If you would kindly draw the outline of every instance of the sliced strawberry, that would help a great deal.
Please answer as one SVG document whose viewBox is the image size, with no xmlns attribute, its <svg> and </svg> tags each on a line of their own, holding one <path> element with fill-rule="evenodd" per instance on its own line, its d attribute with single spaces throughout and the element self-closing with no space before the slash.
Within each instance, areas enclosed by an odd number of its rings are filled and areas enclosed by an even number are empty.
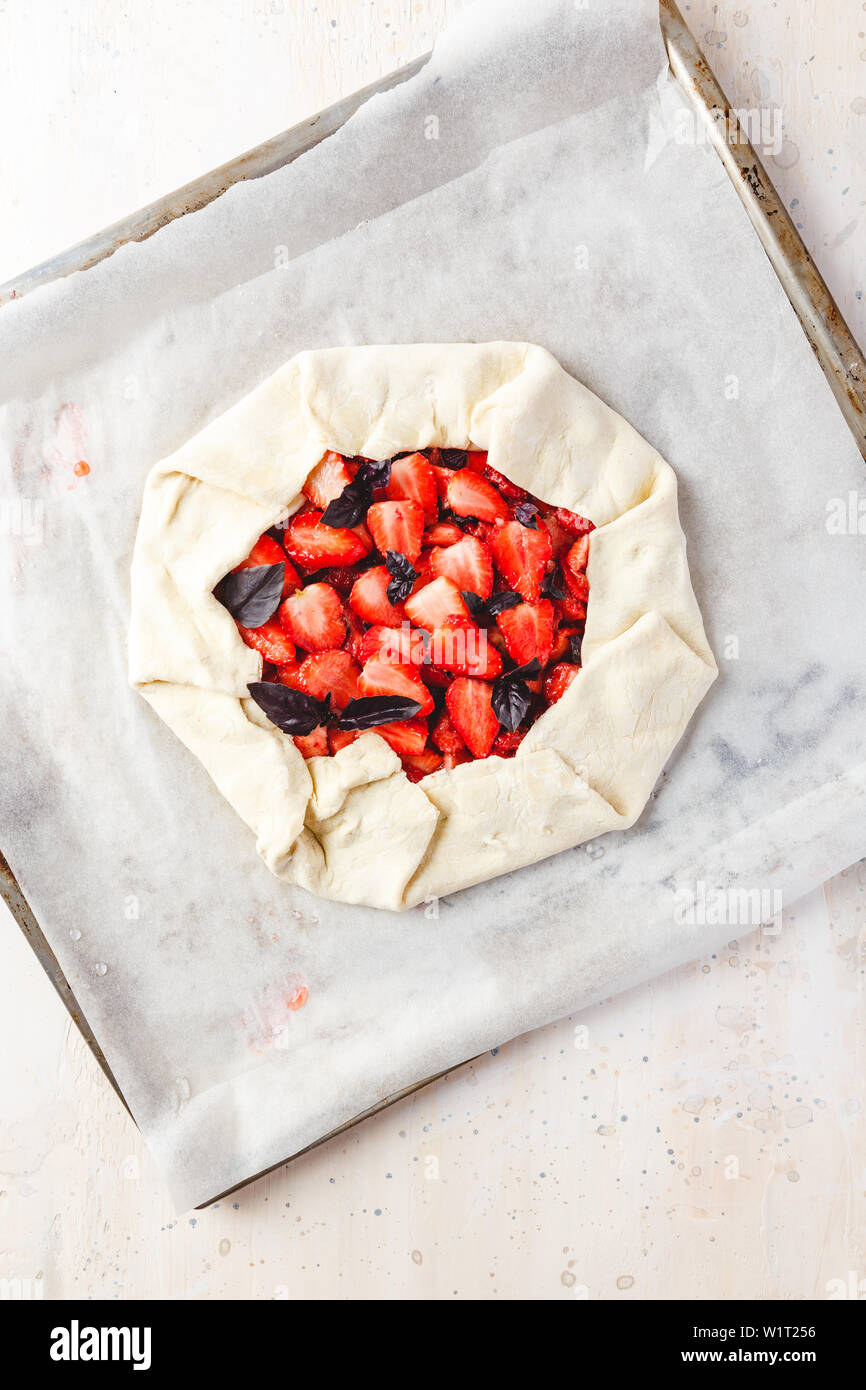
<svg viewBox="0 0 866 1390">
<path fill-rule="evenodd" d="M 589 536 L 588 534 L 575 541 L 566 554 L 564 564 L 574 575 L 580 575 L 585 572 L 589 556 Z"/>
<path fill-rule="evenodd" d="M 454 769 L 454 767 L 472 760 L 472 756 L 465 746 L 462 750 L 446 753 L 443 757 L 444 767 L 448 770 Z"/>
<path fill-rule="evenodd" d="M 443 765 L 443 758 L 433 750 L 428 749 L 418 754 L 410 755 L 403 755 L 401 760 L 408 779 L 412 782 L 418 782 L 424 777 L 440 769 Z"/>
<path fill-rule="evenodd" d="M 361 660 L 360 649 L 365 630 L 364 624 L 358 615 L 350 608 L 345 608 L 344 612 L 347 625 L 347 637 L 344 643 L 344 649 L 357 660 Z"/>
<path fill-rule="evenodd" d="M 294 643 L 277 621 L 273 619 L 256 629 L 249 629 L 238 624 L 238 628 L 243 640 L 247 645 L 261 653 L 267 660 L 278 666 L 282 666 L 294 662 L 296 653 Z"/>
<path fill-rule="evenodd" d="M 286 532 L 285 545 L 286 551 L 291 558 L 303 566 L 310 568 L 318 568 L 324 565 L 343 565 L 355 563 L 367 555 L 372 547 L 356 531 L 346 528 L 334 528 L 320 524 L 321 510 L 308 510 L 293 517 Z"/>
<path fill-rule="evenodd" d="M 431 738 L 434 744 L 444 753 L 454 753 L 465 749 L 465 743 L 453 724 L 448 714 L 444 711 L 432 730 Z"/>
<path fill-rule="evenodd" d="M 348 595 L 357 577 L 357 570 L 352 566 L 328 567 L 315 571 L 311 578 L 315 581 L 329 584 L 344 596 Z"/>
<path fill-rule="evenodd" d="M 300 575 L 288 559 L 284 550 L 274 538 L 265 533 L 258 539 L 247 558 L 234 571 L 280 563 L 285 564 L 285 575 L 283 587 L 283 596 L 286 596 L 302 585 Z"/>
<path fill-rule="evenodd" d="M 444 624 L 446 618 L 452 615 L 469 616 L 468 609 L 456 584 L 449 578 L 441 576 L 413 593 L 405 602 L 405 612 L 414 624 L 431 632 Z"/>
<path fill-rule="evenodd" d="M 507 651 L 516 665 L 521 666 L 537 658 L 542 667 L 546 664 L 553 646 L 555 627 L 555 616 L 552 603 L 547 599 L 542 599 L 537 602 L 519 604 L 498 614 L 496 621 L 503 636 Z"/>
<path fill-rule="evenodd" d="M 392 695 L 416 701 L 420 706 L 418 716 L 422 718 L 431 712 L 434 706 L 432 696 L 415 668 L 393 664 L 375 657 L 364 664 L 358 684 L 359 697 L 382 695 Z"/>
<path fill-rule="evenodd" d="M 492 685 L 482 680 L 460 677 L 451 684 L 446 693 L 446 704 L 452 722 L 471 753 L 478 758 L 487 757 L 499 730 L 499 722 L 492 708 Z"/>
<path fill-rule="evenodd" d="M 489 539 L 495 566 L 508 586 L 518 591 L 529 603 L 538 599 L 546 565 L 551 556 L 552 550 L 550 537 L 542 522 L 536 527 L 524 527 L 519 521 L 513 520 L 496 529 Z"/>
<path fill-rule="evenodd" d="M 463 676 L 472 676 L 482 679 L 493 679 L 502 672 L 502 659 L 495 647 L 488 643 L 486 631 L 479 629 L 472 619 L 453 615 L 446 619 L 442 627 L 435 630 L 430 639 L 429 658 L 433 665 Z"/>
<path fill-rule="evenodd" d="M 575 598 L 566 590 L 565 596 L 557 601 L 557 607 L 562 618 L 569 622 L 579 623 L 585 620 L 587 612 L 586 603 Z"/>
<path fill-rule="evenodd" d="M 493 586 L 493 563 L 490 551 L 485 543 L 471 536 L 464 536 L 460 541 L 445 548 L 437 548 L 432 551 L 430 565 L 432 574 L 437 577 L 444 576 L 452 579 L 461 592 L 470 591 L 485 600 L 491 595 Z"/>
<path fill-rule="evenodd" d="M 367 513 L 367 521 L 376 549 L 384 556 L 389 551 L 395 551 L 406 556 L 413 562 L 420 555 L 424 524 L 424 512 L 416 501 L 386 501 L 372 504 Z"/>
<path fill-rule="evenodd" d="M 467 451 L 466 467 L 471 470 L 479 474 L 483 473 L 487 465 L 488 456 L 487 451 L 476 451 Z"/>
<path fill-rule="evenodd" d="M 328 727 L 328 741 L 330 752 L 335 754 L 345 747 L 357 740 L 361 735 L 361 731 L 357 731 L 342 730 L 335 726 Z"/>
<path fill-rule="evenodd" d="M 353 586 L 348 600 L 350 608 L 366 623 L 395 627 L 399 627 L 404 620 L 403 604 L 392 604 L 387 595 L 387 590 L 392 578 L 385 565 L 381 565 L 367 570 L 360 575 Z"/>
<path fill-rule="evenodd" d="M 279 609 L 279 623 L 298 646 L 309 652 L 336 650 L 341 647 L 346 638 L 347 631 L 343 605 L 339 595 L 329 584 L 313 583 L 286 598 Z"/>
<path fill-rule="evenodd" d="M 465 532 L 452 522 L 440 522 L 424 531 L 423 545 L 445 547 L 452 545 L 463 539 Z"/>
<path fill-rule="evenodd" d="M 571 654 L 572 648 L 570 637 L 578 632 L 576 625 L 570 624 L 566 626 L 560 626 L 556 631 L 553 645 L 548 660 L 553 663 L 569 659 Z"/>
<path fill-rule="evenodd" d="M 304 690 L 300 677 L 300 671 L 302 663 L 298 660 L 275 667 L 274 681 L 293 689 Z"/>
<path fill-rule="evenodd" d="M 567 590 L 571 598 L 583 604 L 587 602 L 589 595 L 589 584 L 585 574 L 581 572 L 576 572 L 568 566 L 562 566 L 563 579 Z"/>
<path fill-rule="evenodd" d="M 407 721 L 398 721 L 376 726 L 373 731 L 385 740 L 393 750 L 402 756 L 418 756 L 424 753 L 428 733 L 426 721 L 420 717 Z"/>
<path fill-rule="evenodd" d="M 448 485 L 451 479 L 456 476 L 456 470 L 433 464 L 432 466 L 434 475 L 436 480 L 438 497 L 440 501 L 444 501 L 446 494 Z"/>
<path fill-rule="evenodd" d="M 447 505 L 456 515 L 474 517 L 483 522 L 507 521 L 509 517 L 508 506 L 497 490 L 484 478 L 468 469 L 463 469 L 456 473 L 448 482 L 446 493 Z"/>
<path fill-rule="evenodd" d="M 307 735 L 294 735 L 295 745 L 306 759 L 316 756 L 326 756 L 329 752 L 328 729 L 323 725 L 319 725 Z"/>
<path fill-rule="evenodd" d="M 543 523 L 550 534 L 554 559 L 558 560 L 567 552 L 574 540 L 574 536 L 561 525 L 557 518 L 556 513 L 546 509 L 542 514 Z"/>
<path fill-rule="evenodd" d="M 580 667 L 571 663 L 560 662 L 550 668 L 544 678 L 543 689 L 544 695 L 549 704 L 557 702 L 569 687 L 579 672 Z"/>
<path fill-rule="evenodd" d="M 340 496 L 345 487 L 352 481 L 352 477 L 341 455 L 329 450 L 308 476 L 302 490 L 305 496 L 313 502 L 316 507 L 324 510 L 330 502 Z"/>
<path fill-rule="evenodd" d="M 427 685 L 444 689 L 454 680 L 454 673 L 443 668 L 426 662 L 418 671 Z"/>
<path fill-rule="evenodd" d="M 419 505 L 428 521 L 435 521 L 438 515 L 438 496 L 436 476 L 430 463 L 423 454 L 415 453 L 410 456 L 395 460 L 392 464 L 387 490 L 388 498 L 394 500 L 409 500 Z"/>
<path fill-rule="evenodd" d="M 495 756 L 506 757 L 513 756 L 529 729 L 518 727 L 514 732 L 502 728 L 497 736 L 493 745 L 492 751 Z"/>
<path fill-rule="evenodd" d="M 345 651 L 328 650 L 313 653 L 303 661 L 299 673 L 301 688 L 318 700 L 323 700 L 330 692 L 332 707 L 341 711 L 356 695 L 361 666 Z"/>
<path fill-rule="evenodd" d="M 527 491 L 511 481 L 488 464 L 484 467 L 483 475 L 500 493 L 504 497 L 509 500 L 520 501 L 526 500 L 530 495 Z"/>
<path fill-rule="evenodd" d="M 594 524 L 585 517 L 561 507 L 556 509 L 555 516 L 560 525 L 574 536 L 580 536 L 595 529 Z"/>
<path fill-rule="evenodd" d="M 362 664 L 375 657 L 396 664 L 420 666 L 424 660 L 424 642 L 421 633 L 406 624 L 398 629 L 381 625 L 370 626 L 364 634 L 360 644 L 360 659 Z"/>
</svg>

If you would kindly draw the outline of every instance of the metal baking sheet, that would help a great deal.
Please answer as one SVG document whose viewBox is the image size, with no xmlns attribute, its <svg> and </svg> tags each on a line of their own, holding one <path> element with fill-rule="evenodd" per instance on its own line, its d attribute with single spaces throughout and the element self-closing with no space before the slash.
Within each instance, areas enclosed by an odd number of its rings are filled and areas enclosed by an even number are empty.
<svg viewBox="0 0 866 1390">
<path fill-rule="evenodd" d="M 660 0 L 661 25 L 672 73 L 691 102 L 740 197 L 759 238 L 802 325 L 862 453 L 866 459 L 866 361 L 729 104 L 673 0 Z M 341 127 L 370 97 L 399 85 L 418 73 L 430 58 L 428 53 L 230 162 L 1 286 L 0 306 L 48 282 L 95 265 L 127 242 L 144 240 L 176 218 L 204 207 L 240 180 L 258 178 L 288 164 Z M 0 893 L 111 1085 L 126 1103 L 94 1034 L 8 864 L 0 854 Z M 440 1072 L 391 1095 L 309 1146 L 313 1148 L 444 1075 Z M 292 1153 L 276 1167 L 300 1155 Z M 252 1174 L 244 1183 L 254 1181 L 260 1174 Z"/>
</svg>

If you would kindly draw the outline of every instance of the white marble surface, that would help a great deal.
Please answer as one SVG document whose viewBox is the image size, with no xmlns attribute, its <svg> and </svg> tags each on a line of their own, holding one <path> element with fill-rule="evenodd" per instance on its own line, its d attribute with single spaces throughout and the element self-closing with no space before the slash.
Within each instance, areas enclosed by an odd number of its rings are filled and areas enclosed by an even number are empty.
<svg viewBox="0 0 866 1390">
<path fill-rule="evenodd" d="M 481 1298 L 826 1297 L 828 1281 L 866 1275 L 863 1176 L 863 955 L 866 866 L 862 863 L 798 906 L 779 938 L 745 938 L 720 954 L 593 1010 L 576 1024 L 568 1020 L 516 1041 L 207 1212 L 178 1221 L 139 1139 L 12 924 L 2 923 L 0 950 L 0 1277 L 30 1280 L 49 1297 Z M 12 274 L 424 50 L 455 4 L 297 3 L 154 5 L 126 14 L 120 3 L 78 3 L 0 15 L 1 108 L 7 132 L 0 168 L 14 195 L 0 228 L 0 278 Z M 858 0 L 827 7 L 782 0 L 776 5 L 692 5 L 686 15 L 736 104 L 782 103 L 785 143 L 769 166 L 856 333 L 866 341 L 862 288 L 862 210 L 866 187 L 866 15 Z"/>
</svg>

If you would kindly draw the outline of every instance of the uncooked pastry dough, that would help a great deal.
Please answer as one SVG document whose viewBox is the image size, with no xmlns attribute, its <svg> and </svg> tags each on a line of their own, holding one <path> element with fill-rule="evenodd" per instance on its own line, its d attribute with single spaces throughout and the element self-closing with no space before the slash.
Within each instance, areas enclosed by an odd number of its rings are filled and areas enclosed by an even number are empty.
<svg viewBox="0 0 866 1390">
<path fill-rule="evenodd" d="M 257 836 L 257 849 L 273 873 L 324 897 L 396 911 L 518 868 L 637 820 L 660 771 L 717 672 L 691 585 L 672 469 L 628 423 L 562 369 L 546 350 L 523 342 L 352 347 L 303 352 L 153 470 L 146 483 L 132 569 L 130 681 L 207 769 L 217 786 Z M 291 739 L 270 724 L 246 692 L 262 676 L 262 657 L 244 644 L 229 613 L 211 593 L 219 580 L 246 556 L 259 535 L 302 505 L 301 486 L 326 450 L 375 458 L 432 446 L 488 450 L 490 466 L 549 503 L 578 512 L 594 521 L 587 572 L 591 590 L 581 672 L 562 698 L 536 721 L 511 760 L 489 757 L 408 782 L 396 753 L 372 731 L 332 756 L 304 760 Z"/>
</svg>

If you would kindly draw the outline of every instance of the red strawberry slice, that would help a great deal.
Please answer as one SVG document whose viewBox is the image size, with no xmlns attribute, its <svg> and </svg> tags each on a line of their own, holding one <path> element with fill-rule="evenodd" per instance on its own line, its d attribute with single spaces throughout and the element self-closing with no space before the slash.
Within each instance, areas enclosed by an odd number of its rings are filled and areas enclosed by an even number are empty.
<svg viewBox="0 0 866 1390">
<path fill-rule="evenodd" d="M 445 696 L 448 712 L 452 722 L 471 753 L 477 758 L 484 758 L 489 754 L 499 729 L 499 722 L 492 708 L 492 685 L 484 681 L 466 677 L 459 677 L 449 687 Z"/>
<path fill-rule="evenodd" d="M 320 523 L 321 510 L 308 510 L 293 517 L 286 532 L 285 547 L 289 556 L 302 566 L 315 569 L 325 565 L 343 565 L 355 563 L 367 555 L 372 547 L 354 529 L 326 527 Z"/>
<path fill-rule="evenodd" d="M 435 546 L 446 547 L 454 544 L 463 539 L 465 533 L 462 529 L 453 523 L 447 522 L 440 522 L 424 531 L 423 546 Z"/>
<path fill-rule="evenodd" d="M 352 478 L 341 455 L 329 450 L 308 476 L 302 490 L 305 496 L 313 502 L 316 507 L 324 510 L 330 502 L 340 496 L 345 487 L 351 482 Z"/>
<path fill-rule="evenodd" d="M 428 749 L 418 754 L 410 755 L 403 755 L 401 760 L 408 779 L 412 782 L 418 782 L 424 777 L 440 769 L 443 765 L 443 758 L 433 750 Z"/>
<path fill-rule="evenodd" d="M 483 475 L 500 493 L 505 498 L 516 501 L 523 501 L 531 496 L 527 491 L 511 481 L 488 464 L 483 471 Z"/>
<path fill-rule="evenodd" d="M 335 650 L 343 645 L 347 634 L 343 605 L 339 595 L 329 584 L 313 583 L 286 598 L 279 609 L 279 623 L 298 646 L 309 652 Z"/>
<path fill-rule="evenodd" d="M 575 624 L 560 625 L 555 634 L 554 643 L 547 661 L 554 663 L 569 659 L 572 649 L 570 637 L 577 633 L 578 629 Z"/>
<path fill-rule="evenodd" d="M 524 603 L 498 613 L 496 621 L 502 633 L 507 651 L 516 665 L 521 666 L 537 658 L 541 666 L 545 665 L 552 649 L 555 631 L 555 615 L 552 603 L 546 598 L 534 603 Z"/>
<path fill-rule="evenodd" d="M 555 516 L 560 525 L 573 535 L 578 536 L 588 533 L 595 529 L 594 524 L 586 518 L 565 508 L 556 508 Z"/>
<path fill-rule="evenodd" d="M 396 551 L 414 561 L 420 555 L 424 526 L 424 511 L 416 501 L 387 501 L 372 504 L 367 513 L 367 523 L 377 550 L 384 556 L 389 551 Z"/>
<path fill-rule="evenodd" d="M 302 690 L 320 701 L 330 694 L 332 707 L 341 711 L 356 695 L 361 667 L 346 651 L 327 650 L 313 653 L 304 660 L 298 672 Z"/>
<path fill-rule="evenodd" d="M 404 619 L 403 604 L 394 605 L 388 598 L 387 591 L 392 577 L 383 564 L 370 569 L 362 573 L 353 585 L 348 601 L 351 608 L 366 623 L 395 627 L 400 627 Z"/>
<path fill-rule="evenodd" d="M 513 756 L 528 731 L 526 728 L 519 727 L 513 731 L 502 729 L 495 739 L 492 751 L 495 756 L 506 757 Z"/>
<path fill-rule="evenodd" d="M 483 473 L 487 465 L 488 455 L 487 451 L 475 451 L 467 451 L 467 456 L 466 467 L 479 474 Z"/>
<path fill-rule="evenodd" d="M 565 597 L 557 601 L 557 607 L 562 617 L 571 623 L 581 623 L 586 617 L 587 612 L 586 603 L 575 598 L 567 591 Z"/>
<path fill-rule="evenodd" d="M 573 535 L 564 528 L 557 519 L 555 512 L 546 510 L 541 513 L 544 525 L 550 534 L 554 559 L 558 559 L 564 555 L 573 543 L 574 539 Z"/>
<path fill-rule="evenodd" d="M 407 721 L 396 721 L 378 726 L 372 731 L 384 739 L 394 751 L 403 756 L 423 754 L 426 744 L 428 730 L 426 721 L 420 717 Z"/>
<path fill-rule="evenodd" d="M 563 578 L 567 590 L 571 598 L 585 605 L 589 596 L 589 584 L 585 574 L 581 572 L 576 572 L 568 566 L 564 566 L 562 570 Z"/>
<path fill-rule="evenodd" d="M 432 466 L 434 475 L 436 480 L 438 497 L 440 501 L 444 501 L 446 494 L 448 484 L 452 478 L 456 476 L 457 471 L 443 466 L 434 464 Z"/>
<path fill-rule="evenodd" d="M 571 663 L 560 662 L 551 667 L 545 676 L 543 686 L 544 698 L 551 704 L 557 702 L 569 687 L 579 672 L 581 668 Z"/>
<path fill-rule="evenodd" d="M 448 714 L 443 712 L 432 731 L 431 737 L 434 744 L 444 753 L 454 753 L 465 749 L 465 743 L 453 724 Z"/>
<path fill-rule="evenodd" d="M 325 725 L 319 725 L 307 735 L 294 735 L 294 743 L 305 759 L 317 756 L 326 756 L 329 752 L 328 731 Z"/>
<path fill-rule="evenodd" d="M 472 760 L 472 756 L 466 748 L 459 751 L 447 753 L 443 755 L 443 760 L 445 769 L 450 770 L 459 765 Z"/>
<path fill-rule="evenodd" d="M 382 625 L 375 625 L 368 628 L 360 642 L 360 659 L 362 664 L 371 659 L 376 658 L 400 665 L 414 665 L 420 667 L 424 660 L 424 644 L 421 632 L 411 630 L 407 624 L 400 628 L 394 628 Z"/>
<path fill-rule="evenodd" d="M 446 491 L 447 505 L 456 515 L 474 517 L 483 522 L 507 521 L 509 516 L 508 506 L 497 490 L 484 478 L 466 467 L 458 472 L 449 480 Z"/>
<path fill-rule="evenodd" d="M 434 706 L 432 696 L 415 668 L 397 665 L 374 657 L 364 665 L 358 684 L 358 697 L 382 695 L 392 695 L 415 701 L 420 705 L 418 716 L 422 718 L 431 712 Z"/>
<path fill-rule="evenodd" d="M 361 731 L 356 731 L 342 730 L 335 726 L 330 726 L 328 730 L 328 741 L 330 752 L 335 754 L 345 747 L 357 740 L 361 735 Z"/>
<path fill-rule="evenodd" d="M 390 476 L 386 491 L 389 499 L 413 501 L 421 507 L 426 518 L 431 521 L 435 521 L 438 514 L 438 496 L 436 476 L 429 461 L 423 454 L 415 453 L 407 457 L 395 460 L 392 464 Z"/>
<path fill-rule="evenodd" d="M 441 576 L 413 593 L 405 602 L 405 612 L 414 624 L 431 632 L 444 624 L 446 618 L 452 615 L 469 616 L 468 609 L 456 584 L 449 578 Z"/>
<path fill-rule="evenodd" d="M 285 575 L 283 587 L 283 597 L 287 596 L 301 585 L 301 579 L 297 571 L 288 559 L 285 552 L 276 540 L 265 533 L 258 539 L 247 558 L 234 571 L 280 563 L 285 564 Z"/>
<path fill-rule="evenodd" d="M 294 643 L 277 621 L 273 619 L 256 629 L 249 629 L 238 624 L 238 628 L 244 642 L 250 647 L 260 652 L 265 659 L 279 666 L 294 662 L 296 653 Z"/>
<path fill-rule="evenodd" d="M 275 667 L 274 680 L 290 688 L 304 690 L 300 677 L 301 664 L 298 660 Z"/>
<path fill-rule="evenodd" d="M 460 592 L 470 591 L 485 600 L 491 595 L 493 586 L 493 563 L 490 551 L 486 544 L 474 537 L 464 536 L 460 541 L 445 548 L 437 548 L 432 551 L 430 565 L 432 574 L 437 577 L 443 575 L 453 580 Z"/>
<path fill-rule="evenodd" d="M 541 522 L 536 528 L 523 526 L 519 521 L 513 520 L 496 529 L 490 537 L 490 546 L 495 565 L 507 586 L 518 591 L 529 603 L 538 599 L 546 565 L 552 554 L 551 538 Z"/>
<path fill-rule="evenodd" d="M 472 676 L 482 679 L 493 679 L 502 672 L 502 659 L 495 647 L 488 643 L 486 631 L 479 629 L 472 619 L 453 615 L 446 619 L 444 625 L 433 632 L 429 648 L 429 658 L 433 665 L 463 676 Z"/>
<path fill-rule="evenodd" d="M 585 571 L 589 556 L 589 536 L 588 534 L 575 541 L 566 554 L 564 564 L 574 575 L 581 575 Z"/>
<path fill-rule="evenodd" d="M 309 577 L 315 582 L 327 583 L 337 590 L 343 596 L 348 595 L 357 577 L 357 571 L 354 567 L 346 565 L 337 567 L 327 567 L 316 571 Z"/>
<path fill-rule="evenodd" d="M 343 645 L 345 650 L 357 660 L 361 661 L 360 646 L 365 630 L 364 623 L 351 608 L 345 608 L 344 612 L 348 631 L 346 640 Z"/>
</svg>

